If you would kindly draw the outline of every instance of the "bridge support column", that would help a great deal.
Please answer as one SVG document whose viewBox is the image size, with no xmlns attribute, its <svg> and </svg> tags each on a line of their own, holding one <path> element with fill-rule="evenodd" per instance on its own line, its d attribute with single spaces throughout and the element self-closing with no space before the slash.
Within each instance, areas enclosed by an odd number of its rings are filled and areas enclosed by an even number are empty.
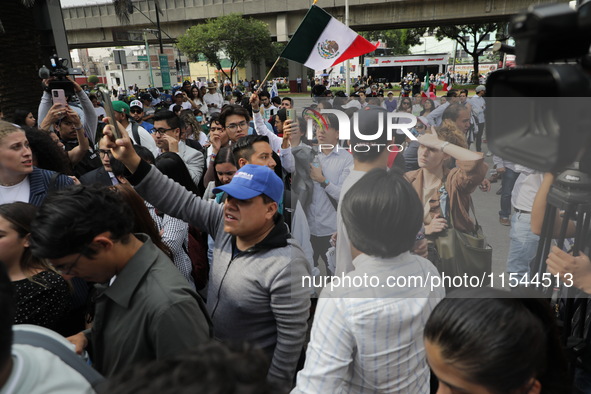
<svg viewBox="0 0 591 394">
<path fill-rule="evenodd" d="M 307 67 L 301 64 L 291 60 L 288 60 L 288 65 L 289 73 L 288 77 L 289 83 L 290 93 L 297 93 L 298 91 L 297 78 L 301 78 L 301 91 L 305 93 L 307 92 L 307 77 L 306 79 L 307 71 Z"/>
</svg>

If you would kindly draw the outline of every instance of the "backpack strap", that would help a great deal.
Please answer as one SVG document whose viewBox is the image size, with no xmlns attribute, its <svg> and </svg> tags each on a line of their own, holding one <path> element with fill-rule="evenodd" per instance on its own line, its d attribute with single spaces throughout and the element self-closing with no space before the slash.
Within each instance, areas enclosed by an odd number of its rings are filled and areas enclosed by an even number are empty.
<svg viewBox="0 0 591 394">
<path fill-rule="evenodd" d="M 86 363 L 82 358 L 55 339 L 49 336 L 38 332 L 19 330 L 13 330 L 14 336 L 13 344 L 19 344 L 28 345 L 44 349 L 59 357 L 65 363 L 81 375 L 95 388 L 100 384 L 104 382 L 104 377 Z"/>
<path fill-rule="evenodd" d="M 131 123 L 132 127 L 132 132 L 134 140 L 138 146 L 142 146 L 141 144 L 141 140 L 139 134 L 139 125 L 135 122 L 133 122 Z"/>
</svg>

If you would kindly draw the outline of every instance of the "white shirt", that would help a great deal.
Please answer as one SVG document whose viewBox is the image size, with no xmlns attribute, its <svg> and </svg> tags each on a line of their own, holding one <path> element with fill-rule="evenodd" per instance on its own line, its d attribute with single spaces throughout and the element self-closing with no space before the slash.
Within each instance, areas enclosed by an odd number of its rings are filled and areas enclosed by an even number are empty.
<svg viewBox="0 0 591 394">
<path fill-rule="evenodd" d="M 16 202 L 23 202 L 28 203 L 30 195 L 30 183 L 28 175 L 24 180 L 17 184 L 10 186 L 0 186 L 0 204 L 4 204 Z"/>
<path fill-rule="evenodd" d="M 317 154 L 323 174 L 329 183 L 326 187 L 322 187 L 319 182 L 313 182 L 314 187 L 311 202 L 306 212 L 311 234 L 318 237 L 331 235 L 336 232 L 336 210 L 326 194 L 331 196 L 335 201 L 339 200 L 341 192 L 341 187 L 350 172 L 353 161 L 352 155 L 343 148 L 334 148 L 328 156 L 321 152 Z"/>
<path fill-rule="evenodd" d="M 220 112 L 223 105 L 224 100 L 223 96 L 219 93 L 210 94 L 208 91 L 203 97 L 204 103 L 205 101 L 206 106 L 208 106 L 208 112 L 211 114 Z M 209 107 L 210 104 L 214 104 L 218 107 Z"/>
<path fill-rule="evenodd" d="M 127 132 L 134 143 L 140 145 L 149 149 L 153 153 L 155 157 L 159 154 L 159 150 L 155 143 L 154 139 L 150 133 L 142 127 L 138 125 L 138 134 L 140 138 L 140 144 L 136 141 L 133 135 L 132 130 L 132 124 L 130 121 L 126 129 Z"/>
<path fill-rule="evenodd" d="M 486 105 L 484 97 L 481 97 L 477 95 L 469 99 L 469 102 L 472 106 L 472 111 L 473 113 L 476 117 L 478 123 L 484 123 L 485 121 L 485 112 Z"/>
<path fill-rule="evenodd" d="M 520 210 L 531 212 L 535 197 L 542 183 L 543 177 L 543 173 L 520 165 L 516 165 L 516 171 L 521 172 L 515 183 L 512 192 L 512 200 L 511 202 L 513 207 Z"/>
<path fill-rule="evenodd" d="M 429 122 L 429 124 L 433 125 L 437 127 L 441 125 L 443 112 L 449 107 L 450 103 L 448 100 L 447 102 L 441 105 L 436 108 L 430 113 L 426 117 Z"/>
<path fill-rule="evenodd" d="M 297 375 L 297 384 L 292 394 L 328 393 L 332 394 L 359 393 L 404 393 L 413 394 L 429 392 L 430 371 L 426 361 L 423 339 L 423 328 L 432 310 L 445 295 L 443 288 L 415 287 L 386 287 L 388 276 L 403 277 L 431 277 L 439 275 L 435 267 L 427 260 L 408 251 L 396 257 L 385 259 L 363 255 L 358 256 L 353 262 L 356 269 L 346 276 L 353 277 L 376 276 L 385 287 L 339 287 L 330 292 L 330 287 L 325 287 L 319 299 L 306 355 L 305 368 Z"/>
<path fill-rule="evenodd" d="M 335 275 L 339 276 L 343 273 L 348 273 L 354 269 L 352 262 L 351 245 L 342 217 L 341 206 L 344 196 L 350 188 L 366 174 L 366 172 L 351 169 L 349 176 L 345 180 L 342 186 L 337 211 L 337 231 L 336 254 L 336 262 Z"/>
<path fill-rule="evenodd" d="M 99 107 L 101 106 L 97 107 L 94 107 L 94 108 L 97 118 L 100 118 L 101 116 L 105 117 L 106 116 L 106 112 L 103 107 Z"/>
<path fill-rule="evenodd" d="M 187 101 L 184 101 L 181 105 L 182 109 L 191 109 L 192 107 L 191 103 Z M 174 103 L 169 106 L 169 110 L 172 111 L 176 104 L 175 105 Z"/>
</svg>

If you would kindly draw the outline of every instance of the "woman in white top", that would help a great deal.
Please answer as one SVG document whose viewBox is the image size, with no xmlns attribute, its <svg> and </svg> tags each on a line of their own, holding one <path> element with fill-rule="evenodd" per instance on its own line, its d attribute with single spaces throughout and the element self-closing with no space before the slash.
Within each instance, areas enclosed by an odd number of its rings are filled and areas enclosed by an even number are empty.
<svg viewBox="0 0 591 394">
<path fill-rule="evenodd" d="M 207 105 L 205 105 L 200 89 L 195 86 L 193 86 L 191 90 L 191 97 L 190 97 L 193 101 L 195 105 L 194 109 L 196 109 L 201 110 L 204 115 L 208 113 L 208 109 Z"/>
<path fill-rule="evenodd" d="M 59 189 L 73 183 L 71 179 L 61 174 L 56 176 L 54 172 L 33 167 L 33 156 L 24 131 L 19 127 L 11 123 L 0 121 L 0 205 L 17 201 L 25 202 L 40 206 L 49 189 Z"/>
</svg>

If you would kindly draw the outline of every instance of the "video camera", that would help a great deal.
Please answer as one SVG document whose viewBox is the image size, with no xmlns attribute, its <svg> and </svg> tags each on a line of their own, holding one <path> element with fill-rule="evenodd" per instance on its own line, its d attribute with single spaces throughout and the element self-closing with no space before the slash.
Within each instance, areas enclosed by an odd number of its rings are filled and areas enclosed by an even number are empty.
<svg viewBox="0 0 591 394">
<path fill-rule="evenodd" d="M 68 63 L 67 59 L 60 58 L 56 55 L 53 55 L 50 59 L 50 68 L 47 68 L 45 65 L 39 69 L 39 78 L 46 79 L 52 77 L 56 78 L 50 81 L 47 89 L 50 93 L 54 89 L 63 89 L 67 97 L 74 95 L 74 88 L 72 82 L 66 78 L 69 75 L 82 75 L 81 69 L 69 68 L 67 67 Z"/>
<path fill-rule="evenodd" d="M 587 1 L 575 10 L 564 4 L 551 4 L 531 7 L 525 12 L 514 17 L 510 25 L 509 32 L 516 42 L 515 51 L 518 67 L 510 70 L 503 69 L 492 73 L 486 83 L 487 98 L 486 125 L 489 148 L 494 153 L 506 159 L 540 171 L 559 171 L 578 161 L 580 170 L 591 175 L 591 137 L 591 56 L 588 51 L 591 44 L 591 2 Z"/>
</svg>

